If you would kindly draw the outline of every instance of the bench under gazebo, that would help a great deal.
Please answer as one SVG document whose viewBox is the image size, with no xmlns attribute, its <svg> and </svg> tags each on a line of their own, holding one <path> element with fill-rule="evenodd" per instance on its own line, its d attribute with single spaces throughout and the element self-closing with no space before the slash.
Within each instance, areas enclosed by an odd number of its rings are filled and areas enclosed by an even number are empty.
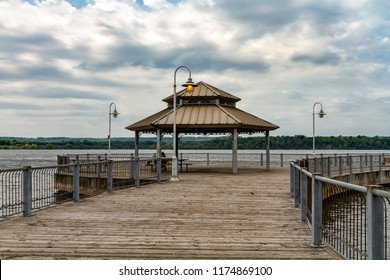
<svg viewBox="0 0 390 280">
<path fill-rule="evenodd" d="M 265 120 L 241 110 L 236 107 L 236 103 L 242 99 L 204 82 L 199 82 L 195 88 L 190 92 L 184 89 L 176 93 L 176 98 L 177 102 L 176 113 L 176 143 L 179 139 L 179 134 L 197 134 L 201 135 L 216 134 L 230 134 L 232 138 L 232 172 L 237 174 L 238 170 L 237 149 L 238 135 L 243 134 L 264 133 L 266 138 L 266 169 L 270 170 L 270 141 L 269 132 L 280 127 Z M 157 135 L 157 155 L 161 155 L 161 141 L 164 134 L 173 134 L 174 112 L 173 108 L 174 100 L 174 94 L 162 100 L 168 104 L 166 108 L 125 128 L 135 132 L 135 157 L 139 156 L 139 140 L 141 133 L 152 133 Z M 178 157 L 178 150 L 177 145 L 174 154 Z"/>
</svg>

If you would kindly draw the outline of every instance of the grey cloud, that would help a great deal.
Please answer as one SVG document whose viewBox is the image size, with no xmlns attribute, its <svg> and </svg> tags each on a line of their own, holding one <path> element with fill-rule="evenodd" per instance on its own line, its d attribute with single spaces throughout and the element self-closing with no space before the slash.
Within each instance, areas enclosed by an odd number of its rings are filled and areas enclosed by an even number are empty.
<svg viewBox="0 0 390 280">
<path fill-rule="evenodd" d="M 17 72 L 7 72 L 4 70 L 0 71 L 0 79 L 17 81 L 18 80 L 35 80 L 33 81 L 40 80 L 60 80 L 62 81 L 70 78 L 71 74 L 61 70 L 57 67 L 49 65 L 31 65 L 25 66 L 19 64 L 17 68 Z"/>
<path fill-rule="evenodd" d="M 48 34 L 40 32 L 37 32 L 32 34 L 21 34 L 18 36 L 11 36 L 5 35 L 1 36 L 0 52 L 5 52 L 10 56 L 25 53 L 32 53 L 45 58 L 46 60 L 56 58 L 76 58 L 83 52 L 88 51 L 82 46 L 78 46 L 74 49 L 69 49 L 62 44 L 59 40 Z"/>
<path fill-rule="evenodd" d="M 2 40 L 2 44 L 0 44 L 0 51 L 15 53 L 18 53 L 22 51 L 34 50 L 34 51 L 38 50 L 42 50 L 43 47 L 49 47 L 57 45 L 58 41 L 51 36 L 47 34 L 43 33 L 37 33 L 33 34 L 23 34 L 19 36 L 13 35 L 1 35 Z"/>
<path fill-rule="evenodd" d="M 239 59 L 226 53 L 221 52 L 216 46 L 206 42 L 198 41 L 197 43 L 185 48 L 173 48 L 168 51 L 161 51 L 140 45 L 124 44 L 115 47 L 108 53 L 113 54 L 104 61 L 98 61 L 92 60 L 81 63 L 78 67 L 84 70 L 91 71 L 110 71 L 114 69 L 125 67 L 138 67 L 149 68 L 170 69 L 180 64 L 188 64 L 192 65 L 193 69 L 199 71 L 203 70 L 224 71 L 229 69 L 240 70 L 255 70 L 260 72 L 264 72 L 268 71 L 269 65 L 260 59 L 256 60 L 251 60 Z"/>
<path fill-rule="evenodd" d="M 189 63 L 193 69 L 198 71 L 213 70 L 218 72 L 222 72 L 227 70 L 250 71 L 250 70 L 263 73 L 269 71 L 269 65 L 262 61 L 248 60 L 241 60 L 230 57 L 226 57 L 222 55 L 205 54 L 203 55 L 197 53 L 189 54 L 184 53 L 181 57 L 181 61 Z"/>
<path fill-rule="evenodd" d="M 28 103 L 24 102 L 14 102 L 2 101 L 0 104 L 0 109 L 5 110 L 24 110 L 22 111 L 29 110 L 38 110 L 45 109 L 45 107 L 41 105 L 37 104 Z"/>
<path fill-rule="evenodd" d="M 308 21 L 313 26 L 322 33 L 332 32 L 332 26 L 341 21 L 345 21 L 347 16 L 347 12 L 341 5 L 336 3 L 328 4 L 323 1 L 318 1 L 309 4 L 298 1 L 284 0 L 248 0 L 244 1 L 218 0 L 216 4 L 212 8 L 217 10 L 221 19 L 228 19 L 234 22 L 239 26 L 243 26 L 239 36 L 244 40 L 248 38 L 258 37 L 267 33 L 271 33 L 279 30 L 300 20 Z M 251 26 L 251 28 L 246 27 Z"/>
<path fill-rule="evenodd" d="M 105 100 L 109 99 L 109 96 L 98 92 L 84 91 L 66 88 L 36 88 L 31 90 L 34 92 L 32 92 L 35 97 L 45 98 L 52 99 L 67 99 L 71 98 L 76 99 L 99 100 Z"/>
<path fill-rule="evenodd" d="M 264 0 L 253 0 L 239 1 L 224 0 L 220 1 L 216 1 L 215 8 L 219 9 L 224 17 L 235 20 L 242 23 L 248 23 L 252 22 L 255 23 L 254 29 L 263 27 L 274 28 L 278 28 L 294 20 L 299 15 L 295 8 L 291 5 L 292 1 L 276 0 L 272 1 Z"/>
<path fill-rule="evenodd" d="M 291 58 L 291 61 L 296 62 L 307 62 L 318 65 L 335 65 L 340 64 L 341 60 L 340 56 L 334 53 L 324 53 L 316 55 L 312 54 L 304 54 L 296 55 Z"/>
</svg>

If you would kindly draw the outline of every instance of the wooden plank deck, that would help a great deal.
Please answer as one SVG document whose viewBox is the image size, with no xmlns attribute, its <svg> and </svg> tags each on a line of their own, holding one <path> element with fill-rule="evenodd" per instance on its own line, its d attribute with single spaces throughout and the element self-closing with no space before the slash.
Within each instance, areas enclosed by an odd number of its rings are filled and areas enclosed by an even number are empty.
<svg viewBox="0 0 390 280">
<path fill-rule="evenodd" d="M 289 168 L 274 168 L 270 171 L 240 169 L 236 176 L 223 169 L 197 170 L 193 167 L 190 172 L 180 174 L 180 182 L 147 185 L 141 188 L 126 189 L 89 198 L 78 203 L 69 202 L 46 209 L 34 212 L 31 217 L 12 217 L 0 222 L 0 259 L 334 259 L 325 248 L 309 248 L 310 232 L 306 224 L 299 222 L 299 210 L 293 207 L 293 202 L 289 194 Z"/>
</svg>

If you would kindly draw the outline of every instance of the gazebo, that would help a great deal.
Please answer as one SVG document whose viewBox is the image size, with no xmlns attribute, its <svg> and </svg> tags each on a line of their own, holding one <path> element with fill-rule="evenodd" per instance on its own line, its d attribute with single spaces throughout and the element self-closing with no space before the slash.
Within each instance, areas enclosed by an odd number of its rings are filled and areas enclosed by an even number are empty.
<svg viewBox="0 0 390 280">
<path fill-rule="evenodd" d="M 238 134 L 264 133 L 266 138 L 266 169 L 269 170 L 270 166 L 270 143 L 269 132 L 280 127 L 265 120 L 243 111 L 236 107 L 236 103 L 242 99 L 204 82 L 199 82 L 191 93 L 185 89 L 176 93 L 177 104 L 176 115 L 177 143 L 179 134 L 230 134 L 232 137 L 232 170 L 234 174 L 238 172 L 237 148 Z M 172 95 L 162 100 L 167 103 L 167 108 L 160 111 L 125 128 L 135 132 L 135 156 L 138 157 L 139 139 L 141 133 L 155 133 L 157 136 L 157 154 L 161 155 L 161 140 L 163 134 L 173 134 L 173 116 L 174 112 L 173 107 L 174 96 Z M 176 146 L 175 154 L 178 155 L 178 150 Z"/>
</svg>

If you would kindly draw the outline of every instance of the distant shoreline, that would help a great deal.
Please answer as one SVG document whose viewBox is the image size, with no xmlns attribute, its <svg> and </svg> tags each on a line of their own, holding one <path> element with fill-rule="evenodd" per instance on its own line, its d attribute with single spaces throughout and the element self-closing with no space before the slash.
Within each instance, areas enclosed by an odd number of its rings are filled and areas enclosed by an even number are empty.
<svg viewBox="0 0 390 280">
<path fill-rule="evenodd" d="M 0 149 L 21 150 L 56 150 L 60 149 L 67 150 L 92 150 L 107 149 L 108 138 L 79 138 L 57 137 L 39 137 L 35 138 L 21 137 L 0 137 Z M 376 136 L 372 137 L 364 136 L 316 136 L 316 149 L 327 150 L 390 150 L 390 136 Z M 231 150 L 231 139 L 229 136 L 207 137 L 202 136 L 198 137 L 184 136 L 179 140 L 179 149 L 192 150 Z M 294 136 L 270 136 L 271 149 L 288 150 L 310 150 L 312 147 L 312 137 L 308 137 L 301 135 Z M 250 137 L 239 137 L 238 146 L 238 150 L 257 150 L 265 148 L 265 137 L 256 136 Z M 134 149 L 134 137 L 119 137 L 111 139 L 111 148 L 115 150 L 118 149 Z M 142 137 L 140 140 L 140 149 L 156 149 L 157 145 L 156 141 L 156 137 Z M 170 136 L 163 138 L 162 149 L 172 149 L 172 140 Z"/>
</svg>

